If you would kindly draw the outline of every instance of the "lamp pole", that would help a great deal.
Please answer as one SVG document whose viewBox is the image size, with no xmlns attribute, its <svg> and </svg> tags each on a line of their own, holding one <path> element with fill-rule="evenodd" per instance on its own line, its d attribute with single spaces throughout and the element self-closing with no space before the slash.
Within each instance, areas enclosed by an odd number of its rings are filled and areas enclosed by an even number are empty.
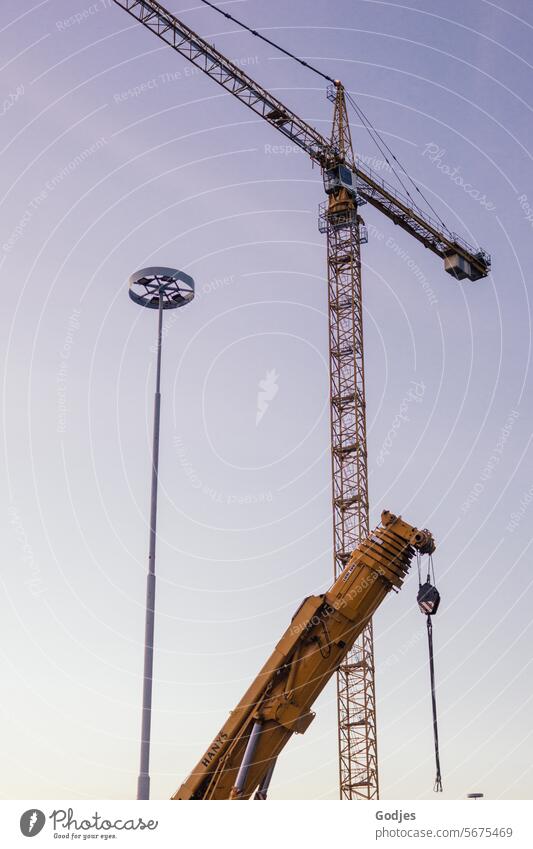
<svg viewBox="0 0 533 849">
<path fill-rule="evenodd" d="M 129 283 L 129 295 L 134 302 L 141 306 L 158 310 L 158 316 L 156 381 L 154 403 L 151 491 L 148 567 L 146 593 L 143 689 L 140 756 L 140 768 L 137 787 L 137 800 L 146 800 L 150 799 L 150 776 L 149 771 L 150 755 L 154 646 L 156 576 L 155 568 L 156 558 L 156 541 L 160 422 L 161 398 L 161 373 L 163 330 L 163 310 L 179 308 L 190 302 L 194 296 L 194 282 L 191 277 L 178 270 L 164 267 L 152 267 L 142 269 L 131 276 Z"/>
</svg>

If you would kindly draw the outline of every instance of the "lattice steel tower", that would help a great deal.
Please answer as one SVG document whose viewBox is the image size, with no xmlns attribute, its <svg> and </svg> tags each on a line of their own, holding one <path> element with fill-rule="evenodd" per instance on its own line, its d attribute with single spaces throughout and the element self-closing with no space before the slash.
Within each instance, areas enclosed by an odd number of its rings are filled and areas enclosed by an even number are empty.
<svg viewBox="0 0 533 849">
<path fill-rule="evenodd" d="M 366 240 L 366 232 L 358 212 L 359 198 L 342 185 L 338 168 L 355 161 L 343 85 L 328 88 L 328 97 L 335 103 L 331 147 L 338 155 L 327 171 L 334 178 L 324 181 L 330 197 L 320 210 L 319 229 L 327 235 L 332 473 L 332 493 L 334 544 L 334 577 L 344 569 L 351 553 L 368 533 L 368 495 L 361 266 L 361 243 Z M 341 798 L 378 799 L 378 785 L 373 636 L 370 620 L 337 674 L 339 755 L 339 782 Z"/>
</svg>

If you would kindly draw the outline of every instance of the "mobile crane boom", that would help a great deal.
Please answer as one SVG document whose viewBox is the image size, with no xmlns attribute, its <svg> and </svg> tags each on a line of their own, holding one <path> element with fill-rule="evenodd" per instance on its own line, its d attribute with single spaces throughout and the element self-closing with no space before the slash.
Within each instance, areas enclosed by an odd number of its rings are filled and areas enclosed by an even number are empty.
<svg viewBox="0 0 533 849">
<path fill-rule="evenodd" d="M 173 796 L 175 800 L 198 799 L 210 800 L 233 799 L 265 798 L 276 759 L 292 735 L 305 732 L 314 718 L 311 706 L 350 651 L 353 644 L 391 589 L 401 588 L 415 551 L 431 555 L 436 547 L 429 530 L 419 530 L 385 510 L 381 518 L 382 524 L 363 541 L 353 553 L 345 568 L 326 593 L 307 597 L 299 607 L 275 649 L 191 774 Z"/>
</svg>

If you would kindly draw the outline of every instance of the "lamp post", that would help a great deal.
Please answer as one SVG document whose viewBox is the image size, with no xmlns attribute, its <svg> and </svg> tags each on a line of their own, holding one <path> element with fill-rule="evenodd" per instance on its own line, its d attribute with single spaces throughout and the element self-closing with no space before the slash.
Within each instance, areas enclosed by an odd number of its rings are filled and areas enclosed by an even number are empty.
<svg viewBox="0 0 533 849">
<path fill-rule="evenodd" d="M 149 772 L 153 675 L 155 607 L 155 595 L 156 583 L 155 572 L 159 445 L 161 397 L 160 389 L 163 330 L 163 310 L 181 308 L 194 298 L 194 281 L 190 276 L 178 270 L 164 267 L 150 267 L 139 270 L 129 278 L 129 296 L 137 305 L 158 311 L 157 355 L 153 434 L 149 551 L 146 596 L 143 692 L 141 735 L 140 766 L 137 790 L 137 800 L 147 800 L 150 796 L 150 777 Z"/>
</svg>

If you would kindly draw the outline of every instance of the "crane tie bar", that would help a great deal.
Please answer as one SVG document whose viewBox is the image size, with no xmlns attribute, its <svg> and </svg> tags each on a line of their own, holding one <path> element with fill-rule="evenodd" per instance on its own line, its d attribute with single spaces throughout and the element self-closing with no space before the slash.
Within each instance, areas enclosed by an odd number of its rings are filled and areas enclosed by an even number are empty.
<svg viewBox="0 0 533 849">
<path fill-rule="evenodd" d="M 208 0 L 201 0 L 201 2 L 208 6 L 250 33 L 254 36 L 257 37 L 277 50 L 320 76 L 327 81 L 336 86 L 337 81 L 299 57 L 282 47 L 259 32 L 250 27 L 230 14 L 224 11 L 216 5 Z"/>
</svg>

